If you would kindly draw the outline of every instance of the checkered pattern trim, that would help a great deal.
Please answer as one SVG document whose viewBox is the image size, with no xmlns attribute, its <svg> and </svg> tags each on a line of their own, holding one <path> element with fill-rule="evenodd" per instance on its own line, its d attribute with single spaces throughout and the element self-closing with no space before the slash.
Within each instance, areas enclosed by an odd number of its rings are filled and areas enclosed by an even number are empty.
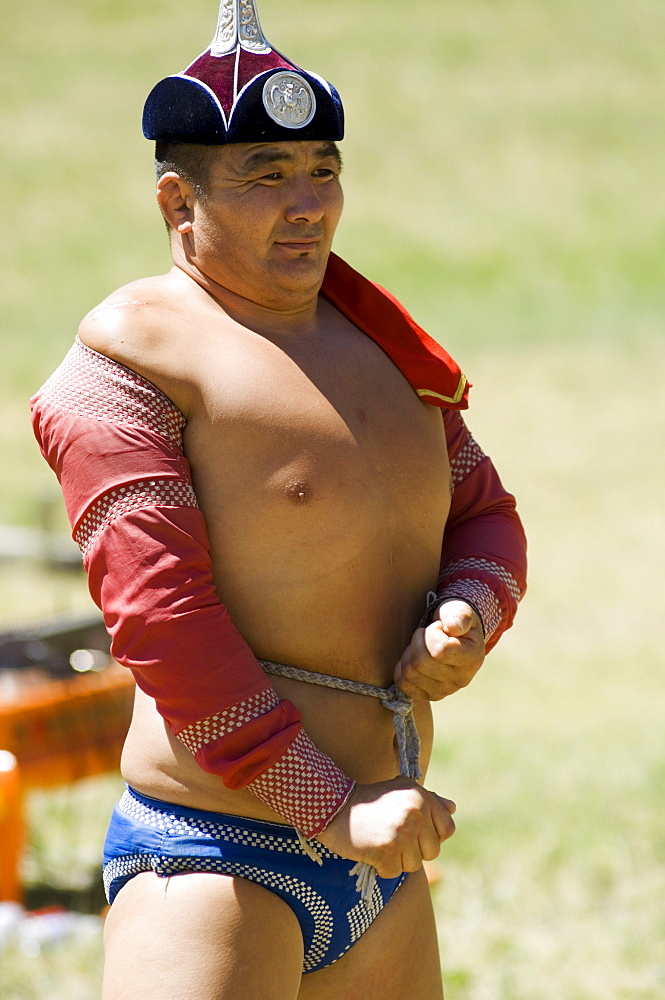
<svg viewBox="0 0 665 1000">
<path fill-rule="evenodd" d="M 487 457 L 473 437 L 469 436 L 468 440 L 450 462 L 451 474 L 451 483 L 453 488 L 461 483 L 473 470 L 478 465 Z"/>
<path fill-rule="evenodd" d="M 182 443 L 182 430 L 187 421 L 179 409 L 154 385 L 126 367 L 87 347 L 77 338 L 64 360 L 40 390 L 40 397 L 56 408 L 76 415 L 112 423 L 133 426 L 159 434 L 179 448 Z"/>
<path fill-rule="evenodd" d="M 143 872 L 150 871 L 158 872 L 160 862 L 160 855 L 148 853 L 135 853 L 137 854 L 125 855 L 114 859 L 105 865 L 103 871 L 103 880 L 106 899 L 110 901 L 112 883 L 117 879 L 128 879 Z"/>
<path fill-rule="evenodd" d="M 369 908 L 361 899 L 346 913 L 349 929 L 349 941 L 339 954 L 332 958 L 327 955 L 334 932 L 334 915 L 329 905 L 310 885 L 289 875 L 220 858 L 206 857 L 175 857 L 146 853 L 119 856 L 104 866 L 103 879 L 106 898 L 110 899 L 112 883 L 117 879 L 126 879 L 150 870 L 162 878 L 188 872 L 209 872 L 229 875 L 247 879 L 270 889 L 279 891 L 299 901 L 308 911 L 314 923 L 314 932 L 311 944 L 303 958 L 303 973 L 310 972 L 319 967 L 327 967 L 337 961 L 359 940 L 386 905 L 379 887 L 375 885 Z"/>
<path fill-rule="evenodd" d="M 199 507 L 194 491 L 190 483 L 185 480 L 170 479 L 142 480 L 115 489 L 98 498 L 88 510 L 76 529 L 74 537 L 85 557 L 95 537 L 109 524 L 117 518 L 136 510 L 148 507 Z"/>
<path fill-rule="evenodd" d="M 349 947 L 357 941 L 365 932 L 383 908 L 384 904 L 382 895 L 378 886 L 375 882 L 369 907 L 362 899 L 351 909 L 347 912 L 347 919 L 349 924 L 350 942 Z"/>
<path fill-rule="evenodd" d="M 467 557 L 446 564 L 442 569 L 441 577 L 462 571 L 472 571 L 490 574 L 498 578 L 506 587 L 515 601 L 519 602 L 522 596 L 519 585 L 511 573 L 503 566 L 497 562 L 480 557 Z"/>
<path fill-rule="evenodd" d="M 196 754 L 203 746 L 222 738 L 228 733 L 265 714 L 276 707 L 280 700 L 272 688 L 266 688 L 251 697 L 207 718 L 194 722 L 176 734 L 177 738 L 189 749 L 192 754 Z"/>
<path fill-rule="evenodd" d="M 454 580 L 438 591 L 438 598 L 467 600 L 475 606 L 480 613 L 485 633 L 485 641 L 488 642 L 501 623 L 502 619 L 501 605 L 493 590 L 485 583 L 475 579 L 467 578 Z"/>
<path fill-rule="evenodd" d="M 334 763 L 314 745 L 302 730 L 283 756 L 270 768 L 247 785 L 247 789 L 263 801 L 308 838 L 320 833 L 341 807 L 355 785 Z"/>
<path fill-rule="evenodd" d="M 226 820 L 222 822 L 198 817 L 190 818 L 166 811 L 162 808 L 150 806 L 139 800 L 129 791 L 125 791 L 117 806 L 118 811 L 130 818 L 154 829 L 175 836 L 192 836 L 213 841 L 222 841 L 257 849 L 262 849 L 301 856 L 306 854 L 301 845 L 297 834 L 292 828 L 261 820 L 261 829 L 248 828 Z M 338 857 L 317 841 L 316 850 L 318 855 L 325 859 Z"/>
</svg>

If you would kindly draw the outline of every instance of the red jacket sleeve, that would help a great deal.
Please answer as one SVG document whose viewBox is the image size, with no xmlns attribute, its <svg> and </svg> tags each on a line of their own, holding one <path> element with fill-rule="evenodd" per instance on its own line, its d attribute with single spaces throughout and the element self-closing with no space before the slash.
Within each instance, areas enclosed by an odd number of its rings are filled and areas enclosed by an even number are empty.
<svg viewBox="0 0 665 1000">
<path fill-rule="evenodd" d="M 213 581 L 206 528 L 194 494 L 189 466 L 182 450 L 183 414 L 153 384 L 77 340 L 62 364 L 32 400 L 34 430 L 42 451 L 61 483 L 75 540 L 80 545 L 93 599 L 103 611 L 114 657 L 132 670 L 138 685 L 150 696 L 175 735 L 193 753 L 202 769 L 220 776 L 230 789 L 248 788 L 307 836 L 320 832 L 345 801 L 354 783 L 312 744 L 302 728 L 299 712 L 290 701 L 280 700 L 217 595 Z"/>
<path fill-rule="evenodd" d="M 439 598 L 458 598 L 469 601 L 480 613 L 484 626 L 487 650 L 491 649 L 502 635 L 512 624 L 518 604 L 526 589 L 526 539 L 517 511 L 514 497 L 505 490 L 493 465 L 472 437 L 460 413 L 449 410 L 443 411 L 451 470 L 452 501 L 443 539 L 441 563 L 437 592 Z"/>
</svg>

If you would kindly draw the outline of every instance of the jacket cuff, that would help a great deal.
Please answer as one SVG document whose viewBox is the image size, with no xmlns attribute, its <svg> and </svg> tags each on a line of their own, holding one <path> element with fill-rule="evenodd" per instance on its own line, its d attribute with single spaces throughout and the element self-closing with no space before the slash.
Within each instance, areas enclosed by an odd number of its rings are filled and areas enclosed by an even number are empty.
<svg viewBox="0 0 665 1000">
<path fill-rule="evenodd" d="M 273 765 L 247 785 L 247 789 L 281 816 L 307 838 L 311 838 L 322 832 L 347 801 L 355 784 L 332 760 L 315 746 L 302 729 L 286 752 Z"/>
</svg>

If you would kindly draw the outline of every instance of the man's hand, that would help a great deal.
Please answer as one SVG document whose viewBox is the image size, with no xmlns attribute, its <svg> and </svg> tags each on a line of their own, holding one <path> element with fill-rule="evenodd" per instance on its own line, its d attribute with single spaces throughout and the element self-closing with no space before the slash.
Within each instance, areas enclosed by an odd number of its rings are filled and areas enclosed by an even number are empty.
<svg viewBox="0 0 665 1000">
<path fill-rule="evenodd" d="M 452 817 L 456 804 L 425 789 L 410 779 L 399 777 L 392 780 L 368 785 L 357 785 L 343 808 L 316 838 L 328 849 L 344 857 L 372 865 L 382 878 L 395 878 L 404 871 L 417 871 L 425 860 L 432 860 L 439 855 L 441 843 L 454 834 L 455 826 Z"/>
<path fill-rule="evenodd" d="M 397 688 L 414 699 L 439 700 L 468 685 L 482 664 L 485 656 L 485 641 L 481 622 L 477 613 L 464 601 L 452 600 L 441 605 L 437 610 L 437 618 L 426 628 L 416 629 L 410 643 L 396 667 L 394 678 Z"/>
</svg>

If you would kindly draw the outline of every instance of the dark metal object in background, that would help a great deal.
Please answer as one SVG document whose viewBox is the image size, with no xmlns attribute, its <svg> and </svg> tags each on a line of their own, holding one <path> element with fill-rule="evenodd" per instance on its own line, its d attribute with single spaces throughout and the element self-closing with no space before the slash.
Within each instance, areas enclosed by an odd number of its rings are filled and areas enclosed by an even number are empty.
<svg viewBox="0 0 665 1000">
<path fill-rule="evenodd" d="M 110 641 L 100 616 L 92 615 L 84 617 L 62 616 L 16 629 L 0 631 L 0 671 L 13 670 L 38 669 L 54 679 L 59 679 L 72 676 L 71 655 L 78 650 L 98 651 L 108 657 Z"/>
</svg>

